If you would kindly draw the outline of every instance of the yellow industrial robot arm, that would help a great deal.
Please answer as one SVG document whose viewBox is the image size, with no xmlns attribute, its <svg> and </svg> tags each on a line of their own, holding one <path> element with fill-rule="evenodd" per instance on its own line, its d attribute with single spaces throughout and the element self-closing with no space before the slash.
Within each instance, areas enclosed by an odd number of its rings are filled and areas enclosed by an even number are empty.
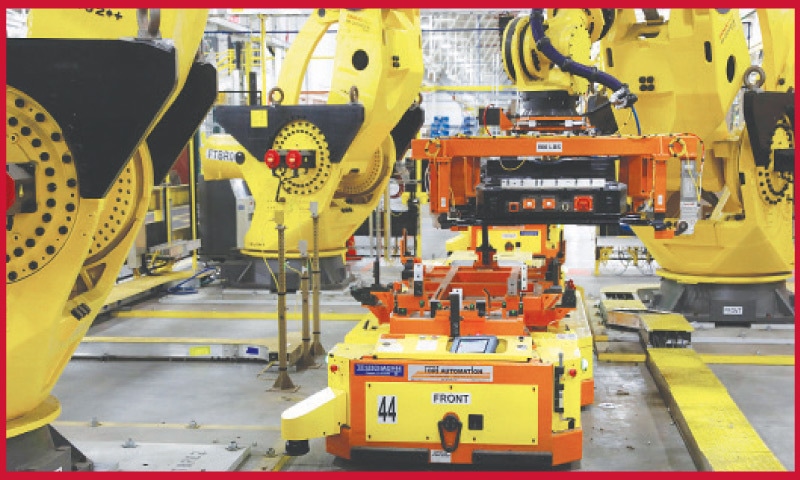
<svg viewBox="0 0 800 480">
<path fill-rule="evenodd" d="M 785 92 L 795 87 L 795 43 L 789 39 L 795 39 L 794 9 L 757 9 L 757 13 L 762 36 L 763 54 L 762 67 L 766 75 L 765 82 L 762 87 L 765 91 L 774 91 Z"/>
<path fill-rule="evenodd" d="M 394 139 L 399 129 L 415 130 L 407 118 L 413 117 L 421 125 L 421 110 L 406 116 L 418 96 L 422 77 L 421 35 L 418 10 L 404 9 L 318 10 L 313 12 L 287 54 L 270 105 L 253 107 L 223 106 L 215 108 L 215 118 L 226 131 L 226 135 L 211 135 L 203 147 L 204 163 L 222 158 L 234 158 L 255 200 L 255 210 L 242 252 L 253 257 L 275 258 L 277 254 L 274 212 L 281 209 L 293 220 L 286 231 L 287 256 L 298 258 L 298 241 L 312 238 L 312 222 L 309 210 L 312 202 L 319 204 L 319 226 L 326 234 L 320 238 L 320 250 L 323 261 L 341 259 L 346 241 L 373 210 L 389 179 L 397 154 Z M 336 47 L 327 105 L 299 105 L 299 79 L 304 77 L 311 54 L 328 27 L 337 23 Z"/>
<path fill-rule="evenodd" d="M 46 425 L 58 415 L 60 408 L 50 391 L 107 297 L 143 220 L 153 183 L 160 182 L 210 106 L 216 94 L 216 69 L 195 59 L 207 16 L 203 10 L 138 11 L 133 9 L 34 10 L 30 13 L 29 38 L 7 40 L 7 171 L 15 182 L 15 202 L 7 211 L 7 361 L 6 366 L 7 438 L 12 438 Z"/>
<path fill-rule="evenodd" d="M 332 25 L 339 21 L 339 9 L 317 9 L 307 20 L 287 51 L 284 63 L 287 67 L 282 69 L 279 76 L 278 84 L 283 91 L 283 101 L 287 104 L 295 104 L 299 103 L 301 87 L 304 77 L 302 73 L 306 71 L 314 51 L 323 36 Z"/>
<path fill-rule="evenodd" d="M 601 84 L 612 90 L 611 101 L 618 109 L 630 106 L 636 102 L 636 95 L 630 92 L 628 85 L 591 65 L 591 45 L 606 36 L 614 21 L 614 9 L 546 9 L 532 9 L 530 15 L 514 18 L 504 29 L 502 44 L 502 59 L 505 72 L 522 94 L 524 112 L 536 116 L 574 116 L 574 96 L 587 94 L 593 82 Z"/>
<path fill-rule="evenodd" d="M 311 14 L 290 46 L 283 61 L 287 67 L 282 69 L 278 81 L 279 88 L 272 91 L 270 101 L 294 106 L 299 103 L 302 82 L 312 56 L 318 44 L 329 28 L 339 20 L 339 9 L 319 9 Z M 241 166 L 247 150 L 230 135 L 215 135 L 209 140 L 204 138 L 202 144 L 207 147 L 203 151 L 201 170 L 204 180 L 209 181 L 244 178 Z"/>
<path fill-rule="evenodd" d="M 726 321 L 789 322 L 794 320 L 793 300 L 784 283 L 794 270 L 794 41 L 794 16 L 771 10 L 757 11 L 763 39 L 763 64 L 751 59 L 739 9 L 683 9 L 671 11 L 668 19 L 649 16 L 640 22 L 632 11 L 619 10 L 614 26 L 601 44 L 607 70 L 632 86 L 639 96 L 638 108 L 642 134 L 692 133 L 702 141 L 699 163 L 683 158 L 678 147 L 659 178 L 666 182 L 667 204 L 665 221 L 675 229 L 662 230 L 649 225 L 632 226 L 661 268 L 663 300 L 656 307 L 683 313 L 693 320 L 722 322 Z M 615 113 L 622 134 L 631 133 L 620 113 Z"/>
</svg>

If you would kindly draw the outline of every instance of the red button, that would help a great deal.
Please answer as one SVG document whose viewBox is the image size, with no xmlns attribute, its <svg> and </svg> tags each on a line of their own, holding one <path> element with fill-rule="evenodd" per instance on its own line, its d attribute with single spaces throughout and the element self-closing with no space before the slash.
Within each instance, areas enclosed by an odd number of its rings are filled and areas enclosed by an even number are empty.
<svg viewBox="0 0 800 480">
<path fill-rule="evenodd" d="M 302 164 L 302 156 L 300 152 L 296 150 L 292 150 L 287 153 L 286 160 L 287 166 L 292 169 L 298 169 Z"/>
<path fill-rule="evenodd" d="M 575 196 L 574 199 L 574 210 L 580 212 L 587 212 L 593 210 L 593 196 Z"/>
<path fill-rule="evenodd" d="M 271 169 L 277 168 L 280 164 L 280 156 L 276 149 L 270 149 L 265 153 L 264 160 L 265 164 Z"/>
</svg>

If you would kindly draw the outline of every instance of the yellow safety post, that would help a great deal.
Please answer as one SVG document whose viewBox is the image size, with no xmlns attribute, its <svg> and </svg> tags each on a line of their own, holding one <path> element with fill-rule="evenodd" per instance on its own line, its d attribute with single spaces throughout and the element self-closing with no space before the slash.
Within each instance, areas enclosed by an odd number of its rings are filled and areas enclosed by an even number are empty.
<svg viewBox="0 0 800 480">
<path fill-rule="evenodd" d="M 325 348 L 322 346 L 320 338 L 321 331 L 320 318 L 320 292 L 321 282 L 320 275 L 319 238 L 319 215 L 317 202 L 310 202 L 310 209 L 313 223 L 312 227 L 313 235 L 313 241 L 312 246 L 313 250 L 312 261 L 312 284 L 313 320 L 313 341 L 311 347 L 312 356 L 325 355 Z"/>
<path fill-rule="evenodd" d="M 288 374 L 287 349 L 287 332 L 286 309 L 286 278 L 285 255 L 285 237 L 284 212 L 279 210 L 275 212 L 275 220 L 278 233 L 278 286 L 277 284 L 278 306 L 279 352 L 279 372 L 278 377 L 273 385 L 273 389 L 286 390 L 293 390 L 295 387 Z"/>
<path fill-rule="evenodd" d="M 300 287 L 301 293 L 302 341 L 302 354 L 295 366 L 299 369 L 304 369 L 315 365 L 310 344 L 311 339 L 310 328 L 309 303 L 309 281 L 308 258 L 308 245 L 306 240 L 301 240 L 298 244 L 298 249 L 301 255 L 301 268 Z"/>
</svg>

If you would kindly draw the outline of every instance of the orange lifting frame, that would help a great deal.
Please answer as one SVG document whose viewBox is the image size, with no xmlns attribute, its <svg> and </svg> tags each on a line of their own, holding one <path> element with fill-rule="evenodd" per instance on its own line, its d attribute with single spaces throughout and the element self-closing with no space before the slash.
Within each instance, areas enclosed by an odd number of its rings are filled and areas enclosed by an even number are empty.
<svg viewBox="0 0 800 480">
<path fill-rule="evenodd" d="M 426 271 L 421 296 L 415 296 L 411 293 L 402 293 L 404 281 L 396 284 L 394 291 L 376 292 L 371 293 L 379 300 L 375 305 L 365 305 L 375 316 L 380 324 L 389 323 L 391 334 L 427 334 L 449 335 L 449 305 L 448 294 L 455 288 L 462 289 L 464 302 L 461 313 L 463 319 L 462 335 L 486 334 L 519 336 L 524 334 L 525 327 L 535 329 L 546 328 L 562 319 L 573 308 L 567 307 L 563 308 L 556 305 L 561 298 L 562 293 L 533 293 L 533 284 L 538 283 L 544 291 L 554 284 L 544 279 L 544 271 L 530 270 L 528 288 L 515 295 L 508 294 L 508 280 L 519 276 L 519 267 L 502 267 L 495 265 L 490 267 L 436 266 Z M 501 318 L 494 318 L 489 321 L 470 308 L 477 299 L 486 299 L 487 311 L 500 312 Z M 443 308 L 430 318 L 431 300 L 438 300 Z"/>
<path fill-rule="evenodd" d="M 529 157 L 533 156 L 580 157 L 595 156 L 620 157 L 619 181 L 626 184 L 635 209 L 646 200 L 653 199 L 654 213 L 666 213 L 667 162 L 671 159 L 698 159 L 698 152 L 701 147 L 699 138 L 693 135 L 680 134 L 639 137 L 542 136 L 536 137 L 463 137 L 411 140 L 412 159 L 430 160 L 430 193 L 432 213 L 446 213 L 453 205 L 463 205 L 476 196 L 475 188 L 480 181 L 480 157 Z M 674 151 L 679 143 L 679 153 Z"/>
</svg>

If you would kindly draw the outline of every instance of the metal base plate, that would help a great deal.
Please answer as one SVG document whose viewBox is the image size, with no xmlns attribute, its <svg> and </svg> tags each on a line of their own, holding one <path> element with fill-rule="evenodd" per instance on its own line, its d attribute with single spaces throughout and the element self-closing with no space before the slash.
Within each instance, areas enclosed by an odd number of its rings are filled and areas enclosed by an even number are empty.
<svg viewBox="0 0 800 480">
<path fill-rule="evenodd" d="M 249 447 L 228 450 L 228 446 L 222 445 L 136 443 L 134 447 L 123 447 L 124 442 L 90 441 L 81 443 L 81 449 L 95 461 L 95 471 L 234 471 L 249 455 Z"/>
<path fill-rule="evenodd" d="M 201 359 L 210 360 L 214 359 L 276 361 L 279 349 L 277 338 L 245 339 L 154 337 L 106 337 L 86 336 L 73 355 L 74 358 L 97 358 L 101 359 L 116 358 L 147 359 Z M 302 352 L 302 344 L 299 332 L 288 332 L 287 357 L 289 364 L 294 364 L 299 358 Z"/>
</svg>

